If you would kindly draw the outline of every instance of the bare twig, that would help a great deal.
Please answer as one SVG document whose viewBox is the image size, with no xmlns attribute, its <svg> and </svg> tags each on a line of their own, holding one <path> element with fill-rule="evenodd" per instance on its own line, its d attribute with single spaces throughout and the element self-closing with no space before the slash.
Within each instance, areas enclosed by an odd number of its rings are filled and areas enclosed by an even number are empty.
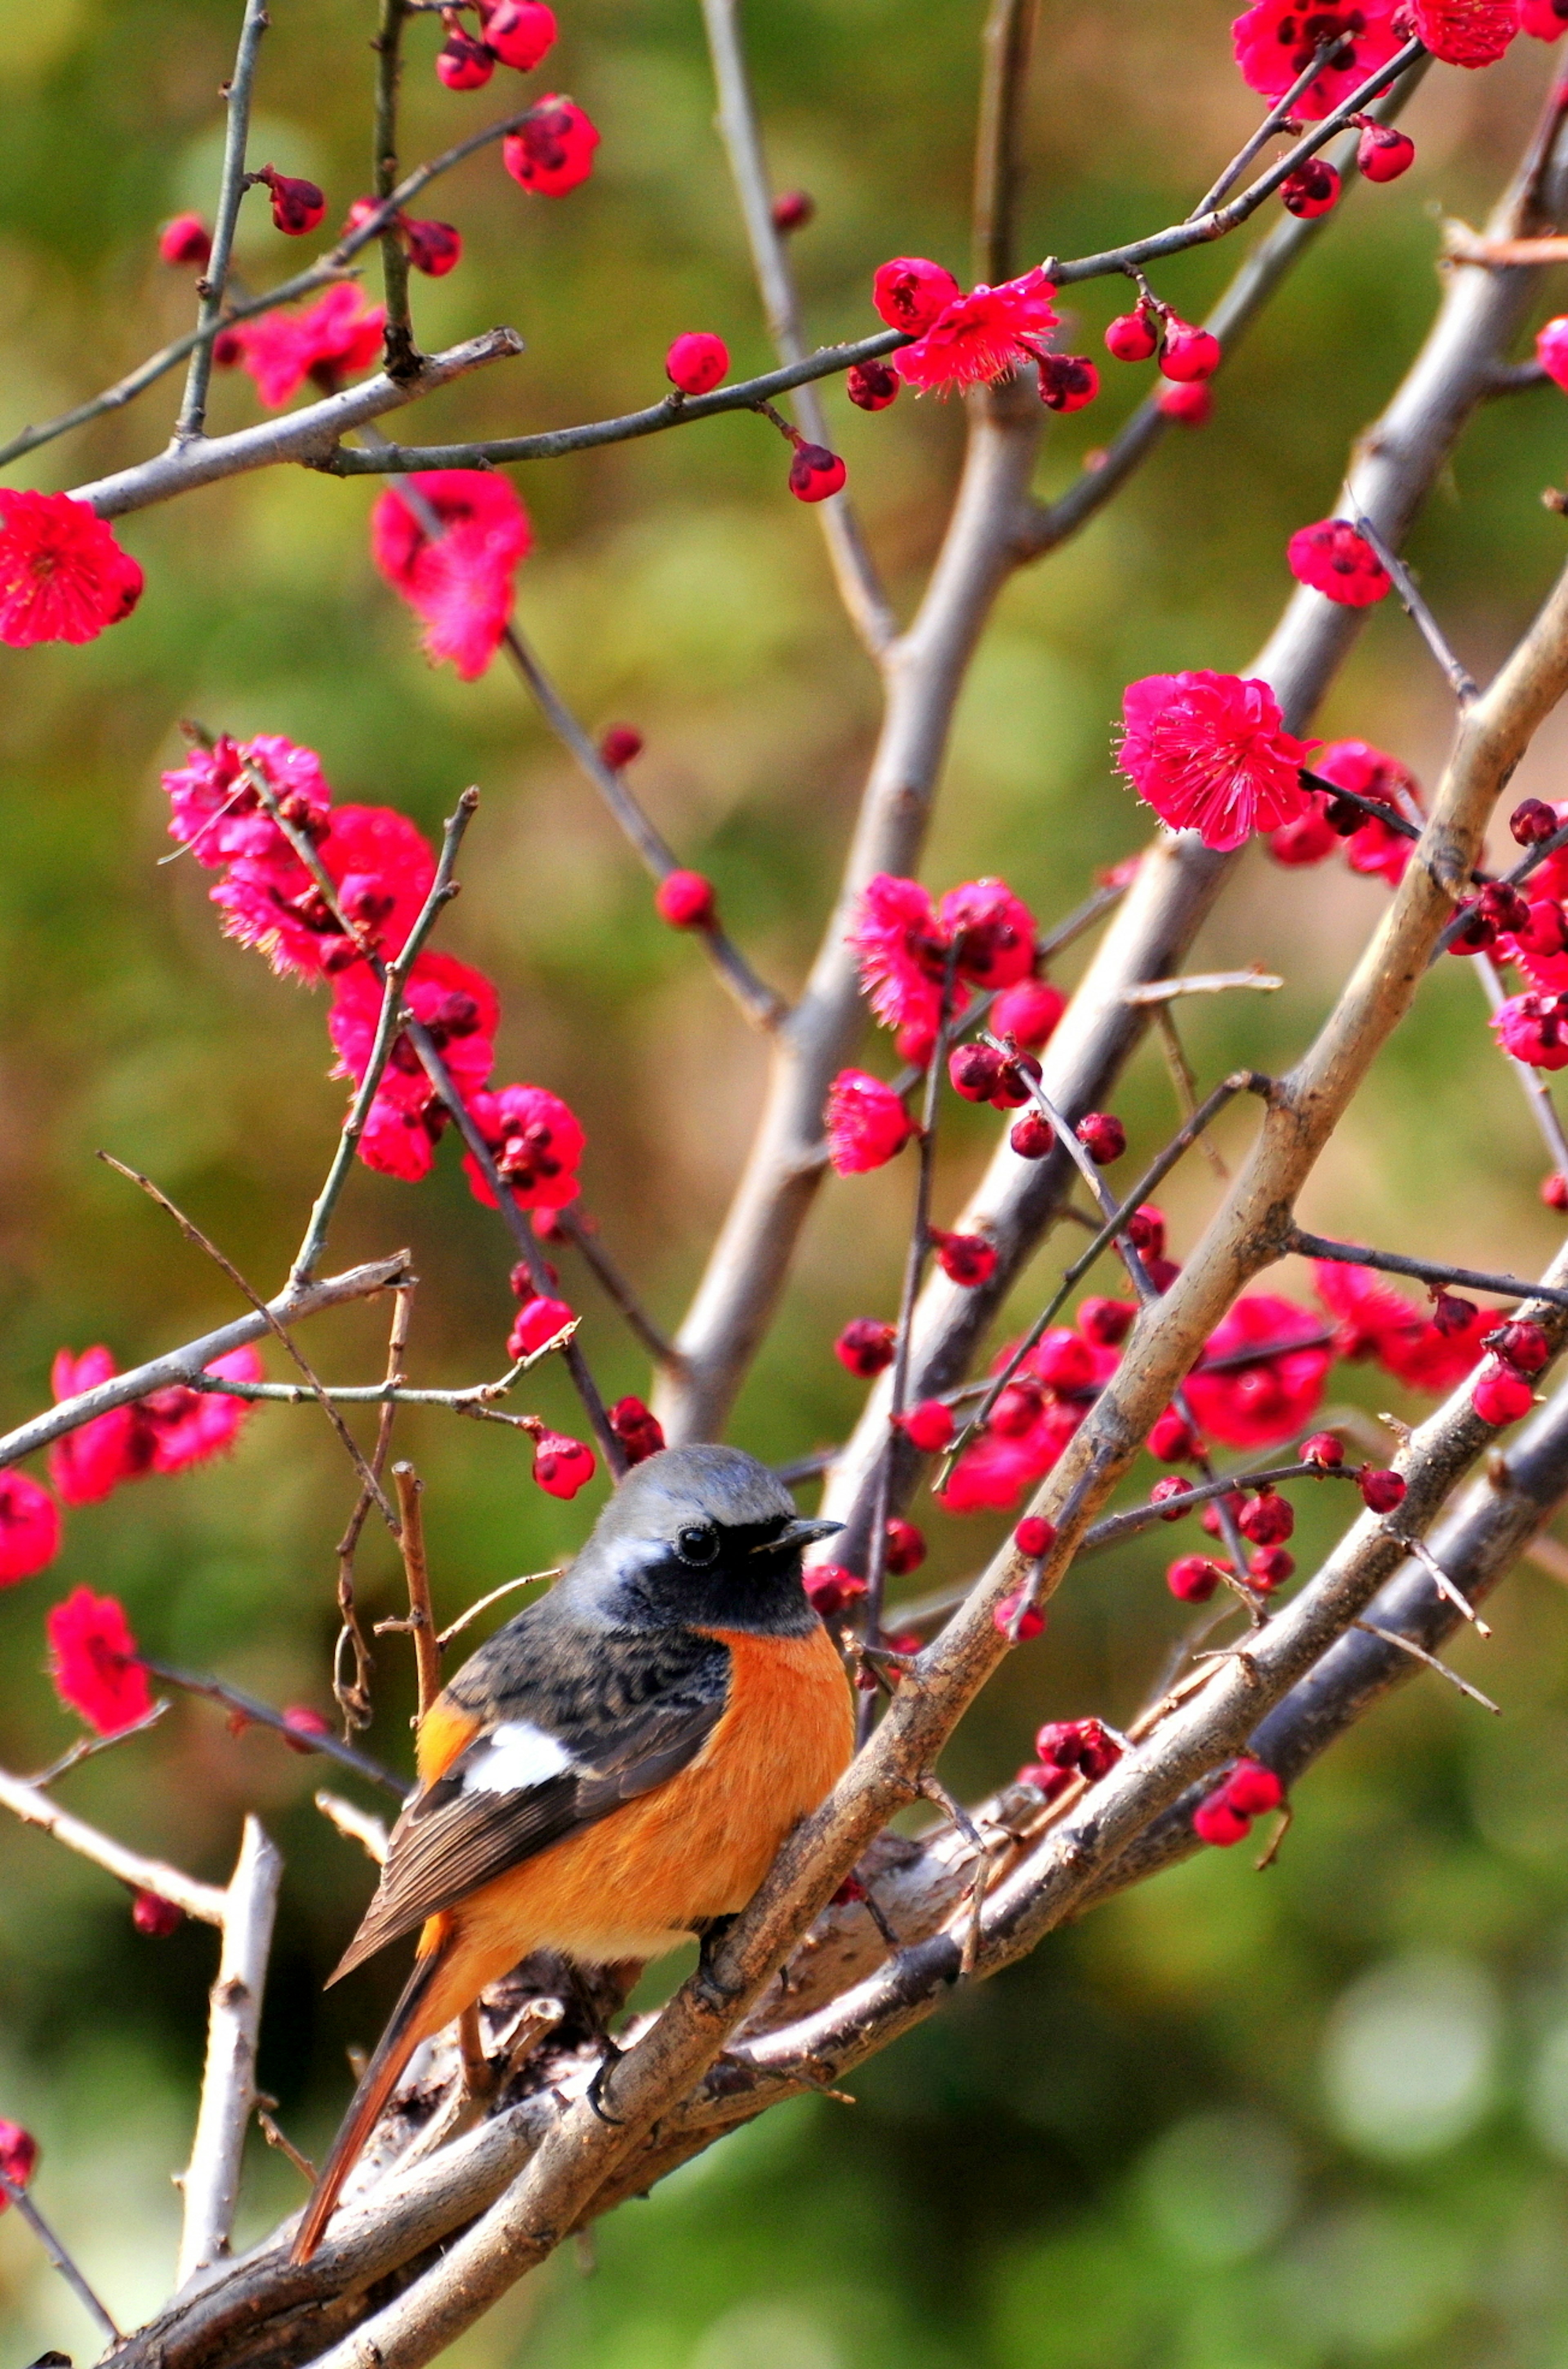
<svg viewBox="0 0 1568 2369">
<path fill-rule="evenodd" d="M 226 1915 L 227 1893 L 193 1878 L 171 1865 L 132 1850 L 61 1808 L 28 1782 L 0 1769 L 0 1806 L 97 1865 L 134 1891 L 148 1891 L 172 1902 L 187 1916 L 221 1927 Z"/>
<path fill-rule="evenodd" d="M 1288 1248 L 1298 1255 L 1405 1276 L 1435 1285 L 1458 1285 L 1518 1299 L 1539 1298 L 1568 1308 L 1568 1291 L 1505 1274 L 1477 1270 L 1331 1240 L 1292 1227 Z"/>
<path fill-rule="evenodd" d="M 388 1831 L 385 1823 L 345 1798 L 323 1789 L 314 1795 L 315 1805 L 335 1828 L 347 1838 L 357 1843 L 377 1865 L 384 1863 L 388 1844 Z"/>
<path fill-rule="evenodd" d="M 543 1571 L 521 1575 L 493 1589 L 471 1605 L 438 1636 L 437 1642 L 441 1649 L 492 1605 L 516 1590 L 542 1580 L 560 1576 L 560 1567 L 554 1567 Z"/>
<path fill-rule="evenodd" d="M 246 1817 L 237 1862 L 224 1897 L 222 1953 L 211 1997 L 207 2052 L 200 2102 L 189 2164 L 182 2178 L 183 2218 L 176 2281 L 179 2288 L 228 2254 L 238 2191 L 245 2139 L 256 2105 L 255 2070 L 261 2007 L 282 1861 L 255 1817 Z"/>
<path fill-rule="evenodd" d="M 480 801 L 478 790 L 465 789 L 443 828 L 441 848 L 429 891 L 398 955 L 385 967 L 382 1008 L 364 1073 L 351 1101 L 329 1172 L 315 1202 L 290 1273 L 295 1287 L 310 1279 L 323 1253 L 329 1227 L 398 1032 L 403 991 L 418 956 L 442 910 L 458 893 L 453 873 L 462 840 Z M 254 770 L 247 768 L 254 787 Z"/>
<path fill-rule="evenodd" d="M 982 37 L 982 68 L 971 214 L 973 279 L 993 287 L 1013 276 L 1017 212 L 1024 171 L 1022 152 L 1029 63 L 1037 26 L 1038 0 L 991 0 Z"/>
<path fill-rule="evenodd" d="M 555 1230 L 572 1243 L 625 1322 L 657 1366 L 667 1367 L 679 1361 L 674 1346 L 644 1306 L 634 1286 L 604 1248 L 593 1220 L 575 1203 L 555 1213 Z"/>
<path fill-rule="evenodd" d="M 333 1656 L 332 1687 L 344 1723 L 344 1740 L 370 1724 L 374 1711 L 370 1692 L 374 1657 L 361 1624 L 355 1596 L 354 1570 L 359 1540 L 372 1502 L 369 1492 L 361 1489 L 336 1549 L 337 1596 L 341 1626 Z M 411 1322 L 414 1285 L 402 1286 L 395 1295 L 386 1368 L 386 1386 L 394 1389 L 403 1382 L 402 1365 Z M 395 1413 L 395 1402 L 389 1400 L 382 1409 L 371 1458 L 371 1470 L 379 1481 L 384 1473 Z M 344 1672 L 345 1649 L 353 1654 L 352 1677 Z"/>
<path fill-rule="evenodd" d="M 223 1252 L 147 1177 L 100 1149 L 96 1156 L 114 1171 L 132 1182 L 172 1218 L 184 1236 L 212 1260 L 266 1321 L 268 1328 L 281 1344 L 298 1368 L 360 1475 L 361 1485 L 371 1493 L 390 1529 L 396 1534 L 396 1517 L 388 1499 L 317 1376 L 288 1330 Z"/>
<path fill-rule="evenodd" d="M 1415 624 L 1448 681 L 1456 700 L 1462 707 L 1477 695 L 1477 684 L 1451 649 L 1430 606 L 1420 592 L 1410 571 L 1370 520 L 1356 507 L 1354 522 L 1392 580 L 1396 595 Z"/>
<path fill-rule="evenodd" d="M 40 2243 L 51 2263 L 104 2331 L 112 2344 L 120 2341 L 120 2329 L 64 2246 L 24 2187 L 0 2170 L 0 2195 L 17 2212 Z"/>
<path fill-rule="evenodd" d="M 403 1799 L 408 1790 L 405 1782 L 378 1762 L 327 1733 L 318 1733 L 292 1724 L 284 1714 L 271 1705 L 215 1677 L 189 1672 L 145 1654 L 137 1655 L 144 1667 L 169 1685 L 215 1702 L 245 1724 L 261 1725 L 282 1736 L 294 1749 L 306 1753 L 318 1753 Z"/>
<path fill-rule="evenodd" d="M 738 19 L 739 0 L 703 0 L 704 23 L 718 98 L 718 127 L 727 150 L 773 343 L 785 368 L 797 367 L 807 359 L 786 243 L 773 220 L 771 189 Z M 846 492 L 817 505 L 841 597 L 866 651 L 880 663 L 897 636 L 897 623 Z M 813 384 L 803 379 L 795 386 L 795 408 L 807 439 L 820 445 L 830 443 L 825 416 Z"/>
<path fill-rule="evenodd" d="M 400 1542 L 409 1600 L 409 1611 L 406 1625 L 413 1634 L 418 1677 L 418 1718 L 422 1722 L 441 1690 L 441 1658 L 433 1614 L 420 1505 L 423 1484 L 412 1463 L 400 1460 L 393 1469 L 401 1517 Z"/>
<path fill-rule="evenodd" d="M 81 1738 L 43 1769 L 22 1780 L 40 1791 L 55 1783 L 60 1778 L 86 1761 L 148 1732 L 165 1717 L 170 1706 L 166 1699 L 155 1701 L 149 1711 L 131 1725 L 104 1735 L 91 1734 Z"/>
<path fill-rule="evenodd" d="M 267 0 L 246 0 L 235 70 L 224 93 L 227 113 L 224 150 L 211 255 L 200 287 L 199 341 L 193 351 L 174 437 L 177 448 L 203 434 L 212 360 L 212 338 L 221 322 L 236 219 L 246 187 L 246 152 L 253 84 L 261 37 L 269 25 Z"/>
<path fill-rule="evenodd" d="M 401 44 L 406 11 L 405 0 L 380 0 L 379 26 L 373 45 L 377 58 L 375 112 L 372 160 L 374 194 L 384 202 L 395 187 L 397 176 L 397 106 L 402 61 Z M 384 337 L 386 371 L 399 381 L 415 373 L 420 362 L 409 313 L 409 260 L 391 220 L 382 231 L 381 243 L 386 318 Z"/>
</svg>

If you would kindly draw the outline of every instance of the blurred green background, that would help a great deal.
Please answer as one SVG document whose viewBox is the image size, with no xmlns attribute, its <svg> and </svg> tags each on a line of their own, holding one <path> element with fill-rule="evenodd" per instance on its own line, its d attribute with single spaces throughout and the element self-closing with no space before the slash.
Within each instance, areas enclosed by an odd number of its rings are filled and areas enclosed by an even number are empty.
<svg viewBox="0 0 1568 2369">
<path fill-rule="evenodd" d="M 955 2003 L 853 2080 L 853 2108 L 791 2105 L 675 2177 L 600 2233 L 591 2277 L 568 2254 L 460 2348 L 464 2369 L 1311 2369 L 1339 2363 L 1568 2366 L 1568 1607 L 1562 1586 L 1526 1569 L 1501 1598 L 1492 1643 L 1455 1649 L 1506 1709 L 1489 1719 L 1430 1683 L 1408 1690 L 1304 1785 L 1279 1864 L 1211 1852 L 1054 1939 L 1034 1962 Z M 644 877 L 500 670 L 466 688 L 425 664 L 366 557 L 372 486 L 277 471 L 128 521 L 149 585 L 139 612 L 84 650 L 4 657 L 0 1032 L 0 1414 L 17 1420 L 46 1401 L 52 1353 L 106 1341 L 125 1364 L 235 1311 L 230 1290 L 158 1213 L 91 1158 L 98 1146 L 153 1173 L 258 1282 L 281 1276 L 335 1138 L 321 1001 L 224 942 L 189 862 L 158 869 L 178 718 L 310 743 L 341 797 L 389 801 L 431 829 L 472 780 L 484 801 L 444 942 L 500 981 L 506 1006 L 499 1070 L 565 1093 L 589 1128 L 588 1203 L 661 1319 L 672 1324 L 698 1272 L 742 1152 L 760 1081 L 760 1055 L 692 949 L 655 921 Z M 1131 492 L 999 604 L 959 711 L 926 878 L 1002 871 L 1048 923 L 1144 834 L 1110 772 L 1110 729 L 1123 682 L 1162 666 L 1242 666 L 1288 591 L 1286 535 L 1331 502 L 1347 441 L 1402 372 L 1436 301 L 1437 212 L 1478 219 L 1513 157 L 1552 69 L 1523 40 L 1485 75 L 1436 70 L 1413 104 L 1418 166 L 1397 187 L 1356 190 L 1219 385 L 1213 424 L 1172 436 Z M 816 526 L 786 494 L 776 437 L 747 418 L 521 473 L 538 543 L 520 591 L 521 615 L 594 728 L 634 721 L 647 736 L 635 784 L 684 860 L 710 869 L 735 932 L 773 978 L 799 980 L 831 893 L 874 729 L 876 692 L 834 604 Z M 427 344 L 514 322 L 527 353 L 423 406 L 408 431 L 511 433 L 650 400 L 682 329 L 721 331 L 738 372 L 768 358 L 723 165 L 694 0 L 562 0 L 562 38 L 532 86 L 573 92 L 603 132 L 592 182 L 564 203 L 532 200 L 476 158 L 436 194 L 468 250 L 440 284 L 416 282 Z M 236 8 L 218 0 L 0 0 L 0 309 L 6 430 L 65 406 L 190 318 L 185 277 L 154 258 L 156 225 L 210 202 Z M 136 1935 L 124 1895 L 98 1871 L 9 1824 L 0 1825 L 0 2111 L 38 2132 L 38 2191 L 122 2321 L 150 2310 L 166 2287 L 198 2072 L 210 1936 Z M 71 1739 L 43 1673 L 43 1617 L 69 1586 L 122 1596 L 148 1647 L 276 1700 L 328 1704 L 332 1550 L 351 1476 L 314 1410 L 269 1410 L 226 1463 L 71 1516 L 61 1559 L 0 1598 L 0 1760 L 40 1767 Z M 980 8 L 977 0 L 766 0 L 749 28 L 775 177 L 819 209 L 795 247 L 812 337 L 864 334 L 884 256 L 929 252 L 962 273 Z M 261 2054 L 284 2126 L 309 2150 L 325 2145 L 348 2090 L 345 2047 L 372 2039 L 396 1986 L 390 1963 L 323 1999 L 372 1871 L 310 1805 L 322 1769 L 183 1700 L 152 1737 L 87 1767 L 61 1796 L 148 1848 L 221 1879 L 257 1806 L 288 1861 Z M 1098 247 L 1184 212 L 1256 117 L 1229 63 L 1226 9 L 1046 0 L 1034 73 L 1024 255 Z M 1436 971 L 1315 1179 L 1307 1222 L 1528 1272 L 1551 1253 L 1543 1159 L 1459 963 Z M 1546 389 L 1475 422 L 1418 528 L 1412 551 L 1456 642 L 1483 672 L 1560 560 L 1562 525 L 1539 505 L 1563 465 L 1562 397 Z M 843 1436 L 860 1394 L 830 1356 L 832 1334 L 854 1313 L 890 1313 L 908 1212 L 908 1169 L 828 1187 L 731 1436 L 776 1459 Z M 1095 1563 L 1015 1658 L 949 1756 L 948 1778 L 984 1789 L 1024 1758 L 1044 1716 L 1126 1717 L 1177 1627 L 1159 1539 Z M 1375 918 L 1384 891 L 1337 864 L 1287 876 L 1254 852 L 1196 956 L 1203 967 L 1262 960 L 1288 985 L 1190 1011 L 1188 1038 L 1204 1081 L 1300 1047 Z M 334 1262 L 413 1245 L 422 1286 L 412 1364 L 421 1381 L 471 1382 L 500 1371 L 510 1303 L 508 1246 L 447 1148 L 415 1190 L 360 1172 L 334 1236 Z M 602 1490 L 570 1507 L 528 1481 L 527 1451 L 502 1430 L 412 1412 L 397 1431 L 425 1478 L 439 1610 L 571 1551 Z M 326 186 L 331 225 L 368 180 L 369 0 L 276 1 L 259 82 L 256 158 Z M 961 434 L 957 407 L 906 398 L 872 420 L 827 400 L 875 544 L 906 614 L 941 530 Z M 1372 738 L 1432 780 L 1446 743 L 1446 696 L 1392 604 L 1372 618 L 1321 727 Z M 0 2219 L 5 2359 L 92 2334 L 15 2217 Z M 171 378 L 119 418 L 49 448 L 11 482 L 67 486 L 157 448 L 174 415 Z M 429 19 L 410 39 L 406 155 L 429 154 L 514 104 L 518 83 L 457 97 L 437 86 Z M 1145 383 L 1109 366 L 1101 402 L 1051 430 L 1046 487 L 1104 439 Z M 647 1387 L 639 1356 L 567 1258 L 588 1350 L 613 1390 Z M 382 1316 L 323 1321 L 311 1353 L 334 1379 L 380 1372 Z M 986 1158 L 994 1118 L 965 1109 L 946 1129 L 937 1216 L 946 1219 Z M 401 1761 L 411 1700 L 401 1641 L 388 1640 L 372 1745 Z M 1144 1152 L 1168 1129 L 1170 1088 L 1152 1053 L 1116 1104 Z M 934 1518 L 920 1586 L 962 1573 L 1001 1525 Z M 294 2173 L 258 2144 L 242 2237 L 298 2201 Z M 1161 292 L 1200 309 L 1238 260 L 1239 246 L 1179 260 Z M 1180 1257 L 1218 1188 L 1190 1160 L 1165 1196 Z M 253 199 L 242 268 L 259 284 L 297 266 Z M 368 1528 L 359 1568 L 375 1615 L 396 1608 L 395 1559 Z M 1517 789 L 1562 795 L 1568 730 L 1553 722 Z M 1117 286 L 1078 291 L 1085 348 L 1123 300 Z M 1334 1388 L 1366 1407 L 1418 1410 L 1356 1368 Z M 248 381 L 217 383 L 214 424 L 255 416 Z M 1302 1561 L 1328 1542 L 1329 1508 L 1303 1509 Z M 573 1408 L 553 1375 L 536 1404 L 570 1426 Z M 1016 1303 L 1022 1316 L 1054 1270 L 1048 1248 Z"/>
</svg>

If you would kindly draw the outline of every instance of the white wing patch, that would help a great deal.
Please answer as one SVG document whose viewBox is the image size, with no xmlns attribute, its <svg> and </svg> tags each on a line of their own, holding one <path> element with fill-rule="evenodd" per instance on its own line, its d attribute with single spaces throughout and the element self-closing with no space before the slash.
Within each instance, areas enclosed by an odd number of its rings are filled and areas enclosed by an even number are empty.
<svg viewBox="0 0 1568 2369">
<path fill-rule="evenodd" d="M 528 1791 L 574 1766 L 571 1754 L 557 1738 L 531 1722 L 500 1722 L 467 1761 L 463 1777 L 464 1791 L 505 1793 Z"/>
</svg>

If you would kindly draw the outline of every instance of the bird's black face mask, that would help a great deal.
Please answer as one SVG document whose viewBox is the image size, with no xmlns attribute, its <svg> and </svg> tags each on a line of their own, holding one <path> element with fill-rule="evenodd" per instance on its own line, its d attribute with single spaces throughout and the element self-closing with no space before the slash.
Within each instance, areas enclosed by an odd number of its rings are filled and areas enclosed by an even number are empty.
<svg viewBox="0 0 1568 2369">
<path fill-rule="evenodd" d="M 738 1449 L 704 1446 L 666 1452 L 635 1468 L 602 1514 L 567 1582 L 578 1598 L 589 1597 L 598 1615 L 619 1626 L 655 1627 L 668 1625 L 807 1635 L 817 1619 L 803 1591 L 800 1557 L 805 1545 L 841 1526 L 798 1516 L 792 1500 L 769 1470 Z"/>
</svg>

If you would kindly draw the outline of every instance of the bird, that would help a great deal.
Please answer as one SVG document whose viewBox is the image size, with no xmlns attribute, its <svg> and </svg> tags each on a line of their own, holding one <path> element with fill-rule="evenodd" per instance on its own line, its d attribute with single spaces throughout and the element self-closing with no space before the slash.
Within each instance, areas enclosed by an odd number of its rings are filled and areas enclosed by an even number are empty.
<svg viewBox="0 0 1568 2369">
<path fill-rule="evenodd" d="M 546 1947 L 584 1966 L 656 1959 L 746 1906 L 791 1827 L 827 1796 L 852 1757 L 855 1724 L 841 1658 L 804 1589 L 801 1550 L 842 1525 L 802 1516 L 776 1475 L 746 1451 L 701 1443 L 660 1451 L 634 1466 L 607 1504 L 564 1578 L 478 1648 L 424 1713 L 417 1739 L 418 1785 L 392 1830 L 377 1891 L 329 1983 L 338 1981 L 383 1947 L 419 1928 L 415 1966 L 354 2094 L 293 2241 L 293 2261 L 314 2255 L 345 2181 L 418 2044 L 455 2018 L 528 1951 Z"/>
</svg>

